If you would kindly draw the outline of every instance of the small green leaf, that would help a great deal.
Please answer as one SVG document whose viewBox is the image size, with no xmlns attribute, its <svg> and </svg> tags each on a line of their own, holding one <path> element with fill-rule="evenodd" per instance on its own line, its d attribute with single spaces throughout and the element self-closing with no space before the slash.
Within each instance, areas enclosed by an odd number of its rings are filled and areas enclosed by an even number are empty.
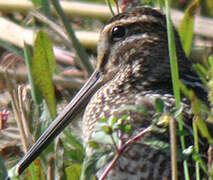
<svg viewBox="0 0 213 180">
<path fill-rule="evenodd" d="M 184 16 L 184 17 L 179 28 L 179 32 L 181 40 L 183 47 L 184 50 L 187 56 L 189 56 L 191 51 L 191 46 L 193 38 L 194 30 L 193 32 L 194 26 L 194 17 L 196 10 L 197 9 L 199 5 L 199 1 L 197 0 L 198 1 L 193 1 L 186 10 Z"/>
<path fill-rule="evenodd" d="M 32 74 L 35 84 L 37 85 L 41 92 L 48 106 L 51 116 L 54 117 L 56 116 L 56 104 L 55 93 L 53 84 L 52 80 L 52 76 L 55 70 L 55 60 L 54 55 L 52 49 L 52 44 L 50 39 L 45 32 L 41 31 L 39 31 L 36 38 L 34 45 L 34 49 L 33 54 L 34 54 L 32 64 Z"/>
<path fill-rule="evenodd" d="M 32 3 L 37 7 L 41 6 L 42 4 L 42 0 L 31 0 Z"/>
<path fill-rule="evenodd" d="M 96 164 L 96 168 L 101 168 L 105 165 L 106 165 L 108 160 L 114 155 L 114 152 L 110 152 L 112 153 L 106 154 L 104 155 L 99 158 Z"/>
<path fill-rule="evenodd" d="M 105 131 L 99 131 L 101 132 L 96 132 L 95 135 L 92 136 L 91 141 L 93 141 L 99 144 L 104 144 L 108 145 L 109 144 L 113 145 L 112 137 L 104 132 Z M 115 133 L 112 133 L 112 135 L 114 139 L 116 142 L 116 144 L 118 144 L 117 139 L 118 139 L 117 137 L 117 133 L 113 132 Z"/>
<path fill-rule="evenodd" d="M 64 141 L 63 144 L 65 153 L 67 156 L 68 157 L 73 161 L 71 162 L 79 163 L 83 162 L 84 156 L 82 156 L 82 155 L 79 151 L 71 149 L 70 150 L 70 146 L 66 146 L 66 144 Z"/>
<path fill-rule="evenodd" d="M 81 152 L 82 156 L 86 155 L 85 154 L 84 148 L 80 140 L 75 136 L 70 133 L 70 131 L 64 131 L 64 133 L 66 136 L 66 140 L 68 140 L 68 141 L 77 151 Z"/>
<path fill-rule="evenodd" d="M 109 119 L 109 125 L 112 126 L 118 121 L 118 118 L 113 116 L 112 115 Z"/>
<path fill-rule="evenodd" d="M 126 125 L 122 124 L 118 124 L 116 127 L 116 129 L 118 129 L 123 132 L 125 132 L 125 129 Z"/>
<path fill-rule="evenodd" d="M 69 129 L 68 129 L 64 131 L 65 136 L 66 137 L 62 139 L 62 141 L 65 153 L 63 154 L 66 154 L 72 161 L 73 162 L 78 163 L 82 163 L 84 158 L 85 158 L 85 151 L 83 146 L 78 138 L 74 136 L 70 133 Z"/>
<path fill-rule="evenodd" d="M 123 115 L 119 118 L 123 120 L 128 120 L 128 116 L 127 115 Z"/>
<path fill-rule="evenodd" d="M 45 176 L 43 168 L 41 166 L 40 158 L 38 158 L 31 164 L 30 164 L 29 168 L 26 170 L 28 170 L 27 173 L 28 178 L 32 179 L 33 180 L 45 180 Z"/>
<path fill-rule="evenodd" d="M 112 128 L 109 126 L 102 126 L 101 129 L 107 134 L 112 134 Z"/>
<path fill-rule="evenodd" d="M 81 176 L 81 172 L 82 166 L 79 164 L 72 164 L 72 165 L 67 168 L 66 168 L 65 172 L 66 172 L 67 179 L 72 180 L 79 180 Z"/>
<path fill-rule="evenodd" d="M 106 118 L 101 118 L 99 121 L 103 123 L 107 123 L 108 121 L 108 119 Z"/>
<path fill-rule="evenodd" d="M 145 140 L 143 138 L 140 142 L 143 144 L 145 144 L 153 148 L 164 151 L 165 152 L 169 152 L 170 146 L 169 144 L 163 141 L 162 141 L 155 139 L 151 139 L 147 140 L 149 139 Z"/>
<path fill-rule="evenodd" d="M 131 134 L 132 132 L 132 126 L 130 125 L 126 125 L 124 131 L 126 133 Z"/>
<path fill-rule="evenodd" d="M 89 147 L 93 148 L 94 149 L 98 149 L 100 147 L 98 143 L 94 141 L 89 141 L 88 143 Z"/>
<path fill-rule="evenodd" d="M 202 136 L 206 138 L 210 144 L 213 144 L 213 138 L 212 138 L 210 133 L 208 129 L 206 124 L 203 119 L 199 118 L 198 117 L 197 125 L 199 130 L 202 135 Z"/>
<path fill-rule="evenodd" d="M 149 116 L 149 112 L 143 107 L 135 105 L 128 105 L 121 108 L 118 108 L 119 111 L 133 111 L 141 113 L 142 115 Z"/>
<path fill-rule="evenodd" d="M 187 136 L 191 134 L 186 130 L 184 129 L 180 131 L 178 128 L 176 132 L 177 136 Z"/>
<path fill-rule="evenodd" d="M 152 131 L 157 133 L 160 134 L 164 134 L 167 130 L 166 126 L 162 127 L 154 126 L 152 126 Z"/>
<path fill-rule="evenodd" d="M 102 153 L 93 153 L 92 156 L 87 157 L 85 158 L 82 166 L 82 170 L 80 180 L 95 180 L 96 178 L 95 179 L 93 174 L 95 170 L 95 166 L 98 159 L 100 159 L 100 157 L 104 154 Z"/>
<path fill-rule="evenodd" d="M 157 113 L 162 113 L 164 109 L 164 103 L 162 99 L 158 98 L 155 100 L 155 105 Z"/>
<path fill-rule="evenodd" d="M 154 0 L 142 0 L 142 5 L 145 6 L 149 6 L 154 7 L 155 3 Z"/>
</svg>

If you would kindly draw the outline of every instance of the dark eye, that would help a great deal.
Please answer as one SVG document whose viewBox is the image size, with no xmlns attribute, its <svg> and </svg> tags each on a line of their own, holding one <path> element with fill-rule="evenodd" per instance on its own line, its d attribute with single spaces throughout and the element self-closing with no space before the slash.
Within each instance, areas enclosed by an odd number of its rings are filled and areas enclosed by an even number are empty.
<svg viewBox="0 0 213 180">
<path fill-rule="evenodd" d="M 125 36 L 126 32 L 126 31 L 125 27 L 121 26 L 116 26 L 112 28 L 112 39 L 119 39 Z"/>
</svg>

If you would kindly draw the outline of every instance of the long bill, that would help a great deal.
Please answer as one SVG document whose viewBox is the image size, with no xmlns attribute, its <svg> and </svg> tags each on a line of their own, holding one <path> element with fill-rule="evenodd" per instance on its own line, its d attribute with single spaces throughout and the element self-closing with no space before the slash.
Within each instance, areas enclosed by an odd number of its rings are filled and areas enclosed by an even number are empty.
<svg viewBox="0 0 213 180">
<path fill-rule="evenodd" d="M 40 154 L 53 140 L 74 118 L 79 112 L 86 104 L 85 102 L 88 102 L 91 96 L 94 92 L 96 90 L 101 78 L 102 73 L 97 70 L 93 72 L 93 73 L 89 79 L 75 96 L 71 101 L 65 108 L 56 118 L 44 132 L 35 143 L 24 156 L 16 165 L 16 166 L 9 171 L 7 180 L 8 178 L 12 176 L 17 176 L 21 174 L 32 162 L 35 158 L 37 158 Z"/>
</svg>

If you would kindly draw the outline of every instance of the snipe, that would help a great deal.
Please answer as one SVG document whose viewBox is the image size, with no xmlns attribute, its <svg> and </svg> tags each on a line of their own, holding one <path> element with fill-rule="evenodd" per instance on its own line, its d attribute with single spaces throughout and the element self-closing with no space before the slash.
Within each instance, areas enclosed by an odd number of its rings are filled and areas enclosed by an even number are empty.
<svg viewBox="0 0 213 180">
<path fill-rule="evenodd" d="M 152 117 L 148 118 L 136 112 L 130 110 L 124 111 L 119 111 L 118 108 L 130 105 L 144 106 L 152 116 L 155 111 L 155 102 L 156 98 L 161 98 L 165 103 L 165 111 L 169 111 L 174 105 L 174 100 L 172 88 L 167 37 L 166 20 L 164 15 L 158 11 L 147 7 L 139 7 L 117 15 L 106 24 L 101 33 L 98 48 L 98 63 L 95 71 L 87 82 L 74 98 L 38 140 L 36 143 L 17 165 L 19 174 L 30 164 L 52 140 L 58 134 L 62 131 L 85 104 L 87 98 L 92 97 L 86 108 L 83 119 L 83 140 L 89 155 L 93 152 L 87 147 L 87 143 L 96 132 L 94 129 L 100 118 L 108 118 L 111 116 L 120 117 L 125 114 L 130 117 L 129 123 L 131 124 L 134 132 L 138 131 L 150 125 L 152 121 Z M 114 179 L 118 180 L 127 179 L 169 179 L 171 176 L 170 154 L 147 145 L 135 143 L 124 152 L 117 163 L 108 176 L 108 179 Z M 179 37 L 175 30 L 175 38 L 179 68 L 180 79 L 189 88 L 193 89 L 197 96 L 203 100 L 206 101 L 206 92 L 197 76 L 193 70 L 191 63 L 186 57 L 181 45 Z M 148 138 L 155 138 L 169 143 L 168 132 L 163 135 L 155 133 L 150 133 Z M 190 121 L 192 116 L 189 111 L 189 106 L 185 100 L 183 101 L 184 111 L 184 121 Z M 102 170 L 98 170 L 97 177 L 101 174 Z M 183 179 L 183 174 L 179 176 Z"/>
</svg>

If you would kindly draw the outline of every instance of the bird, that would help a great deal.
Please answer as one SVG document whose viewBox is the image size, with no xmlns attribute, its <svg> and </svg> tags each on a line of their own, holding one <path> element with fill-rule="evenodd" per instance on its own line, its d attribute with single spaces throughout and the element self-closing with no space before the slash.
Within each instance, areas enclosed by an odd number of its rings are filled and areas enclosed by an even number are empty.
<svg viewBox="0 0 213 180">
<path fill-rule="evenodd" d="M 101 31 L 97 49 L 98 59 L 95 70 L 89 79 L 77 94 L 59 115 L 31 148 L 19 162 L 16 166 L 17 174 L 21 174 L 24 170 L 63 129 L 67 126 L 83 107 L 86 107 L 81 123 L 82 131 L 82 138 L 86 151 L 87 157 L 93 156 L 94 150 L 89 144 L 97 135 L 99 131 L 97 127 L 101 124 L 100 120 L 104 118 L 108 119 L 112 117 L 122 118 L 125 114 L 128 118 L 128 123 L 131 128 L 131 133 L 134 135 L 152 125 L 156 110 L 155 105 L 156 99 L 161 99 L 164 103 L 164 111 L 169 113 L 175 105 L 171 75 L 168 45 L 166 18 L 164 14 L 158 10 L 150 7 L 135 7 L 116 15 L 107 22 Z M 158 149 L 146 144 L 134 142 L 127 148 L 122 153 L 118 160 L 107 175 L 105 179 L 112 180 L 162 180 L 171 179 L 171 161 L 170 152 Z M 173 26 L 175 40 L 177 57 L 179 69 L 179 78 L 189 89 L 193 90 L 196 96 L 202 101 L 207 102 L 207 92 L 200 79 L 193 69 L 192 63 L 185 55 L 178 33 Z M 182 94 L 183 121 L 190 125 L 193 116 L 190 110 L 190 103 Z M 167 129 L 166 133 L 152 132 L 147 133 L 146 139 L 153 138 L 169 144 L 169 133 Z M 140 106 L 147 110 L 149 117 L 131 109 L 120 110 L 128 106 Z M 94 170 L 97 178 L 101 177 L 107 166 L 111 162 L 107 162 L 104 166 Z M 184 178 L 182 164 L 178 170 L 180 179 Z M 102 146 L 108 151 L 113 151 L 111 147 L 107 146 Z M 193 164 L 190 168 L 190 175 L 194 174 Z M 124 135 L 124 140 L 128 141 L 129 135 Z M 182 163 L 184 159 L 178 158 L 178 163 Z"/>
<path fill-rule="evenodd" d="M 129 124 L 131 125 L 133 132 L 139 132 L 151 125 L 155 109 L 155 101 L 159 98 L 165 102 L 165 111 L 169 112 L 175 105 L 175 99 L 173 94 L 168 47 L 167 28 L 165 16 L 159 11 L 149 7 L 138 7 L 119 14 L 111 19 L 104 27 L 101 33 L 98 45 L 98 62 L 97 67 L 102 74 L 102 79 L 103 84 L 92 97 L 85 111 L 82 124 L 83 128 L 83 139 L 87 152 L 91 157 L 93 149 L 88 144 L 97 134 L 101 130 L 96 128 L 102 118 L 106 118 L 115 117 L 120 118 L 124 115 L 130 116 Z M 122 154 L 118 161 L 112 169 L 106 179 L 114 180 L 139 179 L 171 179 L 171 163 L 170 154 L 158 149 L 139 143 L 135 143 L 126 150 Z M 207 93 L 199 78 L 193 70 L 191 61 L 187 58 L 182 47 L 180 39 L 176 30 L 174 28 L 180 79 L 186 86 L 194 91 L 199 98 L 206 102 Z M 128 106 L 141 106 L 147 110 L 151 114 L 151 118 L 146 116 L 133 110 L 120 111 L 121 108 Z M 186 99 L 182 98 L 182 104 L 184 107 L 184 121 L 191 121 L 192 117 L 190 110 L 190 106 Z M 154 138 L 158 140 L 162 140 L 169 143 L 168 130 L 166 135 L 150 133 L 148 139 Z M 99 179 L 103 173 L 103 169 L 96 172 Z M 179 170 L 181 175 L 179 179 L 183 179 L 183 169 Z M 126 137 L 125 141 L 129 140 Z"/>
</svg>

